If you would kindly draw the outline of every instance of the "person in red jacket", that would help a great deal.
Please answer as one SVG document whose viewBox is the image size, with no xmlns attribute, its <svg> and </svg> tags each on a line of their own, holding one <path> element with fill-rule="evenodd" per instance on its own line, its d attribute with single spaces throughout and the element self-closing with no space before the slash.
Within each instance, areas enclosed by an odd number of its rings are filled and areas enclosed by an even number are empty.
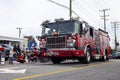
<svg viewBox="0 0 120 80">
<path fill-rule="evenodd" d="M 33 61 L 37 62 L 38 58 L 38 51 L 36 47 L 35 47 L 33 51 Z"/>
<path fill-rule="evenodd" d="M 22 52 L 19 56 L 18 54 L 18 60 L 17 61 L 21 63 L 24 63 L 25 61 L 25 57 L 23 53 Z"/>
</svg>

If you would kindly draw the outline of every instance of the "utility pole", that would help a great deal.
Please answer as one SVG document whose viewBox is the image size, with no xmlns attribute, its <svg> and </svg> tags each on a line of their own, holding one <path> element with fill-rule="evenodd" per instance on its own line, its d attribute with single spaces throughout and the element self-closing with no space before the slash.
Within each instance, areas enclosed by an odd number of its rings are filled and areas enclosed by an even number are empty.
<svg viewBox="0 0 120 80">
<path fill-rule="evenodd" d="M 19 30 L 19 39 L 21 35 L 21 31 L 23 29 L 19 27 L 15 28 Z"/>
<path fill-rule="evenodd" d="M 117 47 L 118 45 L 116 33 L 116 27 L 117 29 L 119 24 L 120 26 L 119 22 L 111 22 L 112 25 L 114 29 L 115 41 L 115 51 L 117 51 Z"/>
<path fill-rule="evenodd" d="M 106 17 L 110 15 L 106 15 L 106 11 L 111 10 L 109 9 L 103 9 L 98 11 L 103 12 L 103 16 L 101 16 L 104 21 L 104 29 L 106 32 L 106 19 L 107 21 Z"/>
<path fill-rule="evenodd" d="M 52 0 L 47 0 L 57 5 L 67 9 L 69 10 L 69 17 L 71 18 L 72 17 L 72 13 L 76 15 L 76 16 L 80 18 L 80 17 L 76 12 L 72 10 L 72 0 L 70 0 L 69 7 L 68 7 L 64 5 L 59 3 Z M 81 17 L 81 19 L 82 19 L 82 18 Z"/>
<path fill-rule="evenodd" d="M 71 20 L 72 17 L 72 0 L 70 0 L 70 1 L 69 10 L 70 8 L 69 14 Z"/>
</svg>

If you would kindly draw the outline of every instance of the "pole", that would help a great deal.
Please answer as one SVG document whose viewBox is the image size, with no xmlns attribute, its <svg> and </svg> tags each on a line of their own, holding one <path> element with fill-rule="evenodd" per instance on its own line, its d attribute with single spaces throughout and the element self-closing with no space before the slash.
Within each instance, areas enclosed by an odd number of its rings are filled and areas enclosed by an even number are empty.
<svg viewBox="0 0 120 80">
<path fill-rule="evenodd" d="M 102 18 L 104 21 L 104 29 L 106 32 L 106 19 L 107 21 L 106 17 L 110 15 L 106 15 L 106 11 L 111 10 L 109 9 L 103 9 L 98 11 L 103 12 L 103 16 L 100 16 L 104 18 Z"/>
<path fill-rule="evenodd" d="M 69 10 L 69 14 L 70 14 L 70 7 L 68 7 L 62 4 L 56 2 L 51 0 L 47 0 L 57 5 L 60 6 Z M 71 9 L 71 15 L 72 13 L 75 14 L 77 17 L 81 17 L 77 13 Z M 72 2 L 72 1 L 69 1 Z M 69 3 L 72 4 L 72 3 Z M 72 5 L 71 5 L 72 6 Z M 70 15 L 69 15 L 70 16 Z M 72 16 L 72 15 L 71 16 Z"/>
<path fill-rule="evenodd" d="M 72 0 L 70 0 L 70 6 L 69 4 L 70 9 L 69 14 L 71 20 L 72 17 Z"/>
<path fill-rule="evenodd" d="M 15 28 L 19 30 L 19 39 L 21 35 L 21 32 L 22 28 L 18 27 L 19 28 Z"/>
<path fill-rule="evenodd" d="M 114 23 L 114 29 L 115 41 L 115 51 L 117 51 L 117 44 L 116 46 L 117 42 L 116 31 L 116 23 Z"/>
<path fill-rule="evenodd" d="M 110 23 L 114 25 L 111 25 L 115 27 L 113 27 L 114 29 L 115 41 L 115 51 L 117 51 L 117 39 L 116 32 L 116 28 L 119 28 L 116 26 L 120 24 L 117 24 L 120 22 L 112 22 Z"/>
<path fill-rule="evenodd" d="M 104 29 L 106 32 L 106 21 L 105 10 L 103 10 L 104 18 Z"/>
</svg>

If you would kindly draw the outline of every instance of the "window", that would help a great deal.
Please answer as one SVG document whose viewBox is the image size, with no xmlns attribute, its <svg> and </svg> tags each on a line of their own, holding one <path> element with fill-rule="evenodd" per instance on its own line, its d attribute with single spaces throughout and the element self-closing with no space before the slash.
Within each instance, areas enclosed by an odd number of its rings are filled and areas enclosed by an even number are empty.
<svg viewBox="0 0 120 80">
<path fill-rule="evenodd" d="M 90 36 L 93 37 L 93 28 L 90 28 Z"/>
<path fill-rule="evenodd" d="M 79 31 L 79 25 L 76 21 L 75 26 L 75 33 L 78 33 Z"/>
<path fill-rule="evenodd" d="M 43 32 L 42 30 L 43 33 L 42 34 L 52 35 L 51 34 L 50 30 L 53 31 L 54 30 L 59 33 L 62 34 L 76 33 L 78 32 L 78 27 L 76 27 L 76 28 L 75 30 L 75 25 L 77 26 L 77 22 L 76 25 L 75 22 L 76 21 L 62 21 L 64 22 L 59 22 L 49 23 L 45 25 L 43 25 L 43 30 L 42 28 Z"/>
</svg>

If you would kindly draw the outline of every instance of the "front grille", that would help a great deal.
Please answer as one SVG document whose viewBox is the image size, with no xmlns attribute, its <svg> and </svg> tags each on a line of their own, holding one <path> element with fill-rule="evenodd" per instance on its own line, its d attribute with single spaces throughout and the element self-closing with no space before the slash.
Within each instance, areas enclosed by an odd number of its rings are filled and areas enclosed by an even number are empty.
<svg viewBox="0 0 120 80">
<path fill-rule="evenodd" d="M 47 37 L 47 39 L 46 44 L 47 42 L 46 47 L 49 48 L 65 48 L 66 46 L 66 37 L 64 36 L 55 36 L 53 37 Z"/>
</svg>

